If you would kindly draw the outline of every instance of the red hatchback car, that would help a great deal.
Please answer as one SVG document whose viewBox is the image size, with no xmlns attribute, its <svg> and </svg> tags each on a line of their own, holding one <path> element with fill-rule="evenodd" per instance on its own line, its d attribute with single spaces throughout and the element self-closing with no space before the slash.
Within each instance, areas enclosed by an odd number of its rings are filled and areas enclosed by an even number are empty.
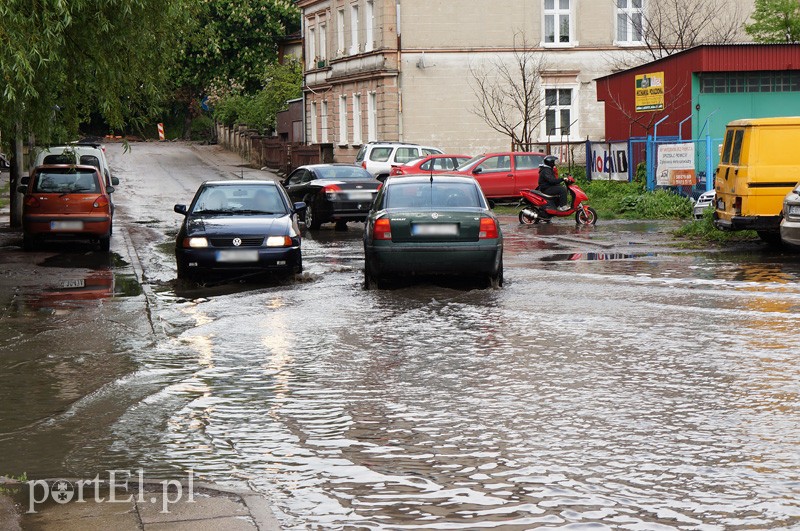
<svg viewBox="0 0 800 531">
<path fill-rule="evenodd" d="M 539 177 L 539 172 L 538 168 L 546 155 L 545 153 L 531 152 L 506 152 L 480 155 L 475 157 L 460 167 L 456 173 L 470 175 L 476 179 L 480 185 L 485 196 L 489 199 L 518 198 L 521 190 L 535 189 L 538 185 Z"/>
<path fill-rule="evenodd" d="M 459 166 L 469 161 L 471 157 L 464 155 L 436 154 L 410 161 L 404 164 L 398 164 L 392 165 L 390 176 L 400 175 L 440 173 L 445 173 L 452 172 Z"/>
<path fill-rule="evenodd" d="M 81 239 L 99 243 L 100 250 L 109 251 L 112 228 L 112 214 L 109 194 L 113 191 L 113 186 L 106 186 L 97 168 L 92 166 L 74 165 L 44 165 L 36 167 L 28 178 L 23 179 L 19 192 L 24 194 L 23 207 L 23 247 L 27 250 L 33 249 L 39 241 L 50 239 Z"/>
</svg>

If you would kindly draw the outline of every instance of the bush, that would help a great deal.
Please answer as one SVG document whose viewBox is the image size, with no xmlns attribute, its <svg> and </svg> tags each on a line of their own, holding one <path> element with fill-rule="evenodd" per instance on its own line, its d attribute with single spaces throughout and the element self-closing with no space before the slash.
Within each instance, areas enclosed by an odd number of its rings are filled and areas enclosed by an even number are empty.
<svg viewBox="0 0 800 531">
<path fill-rule="evenodd" d="M 210 142 L 213 136 L 214 121 L 209 117 L 205 115 L 200 115 L 192 120 L 190 131 L 190 140 Z"/>
</svg>

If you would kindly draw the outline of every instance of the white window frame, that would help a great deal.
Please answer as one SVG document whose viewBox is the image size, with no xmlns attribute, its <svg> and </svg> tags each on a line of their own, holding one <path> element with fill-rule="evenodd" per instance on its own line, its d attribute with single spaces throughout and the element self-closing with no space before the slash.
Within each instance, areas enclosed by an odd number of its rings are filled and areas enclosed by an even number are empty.
<svg viewBox="0 0 800 531">
<path fill-rule="evenodd" d="M 579 116 L 578 112 L 579 108 L 579 88 L 577 84 L 545 84 L 542 88 L 542 102 L 546 118 L 542 121 L 540 135 L 540 141 L 545 142 L 549 141 L 556 142 L 563 140 L 580 140 L 581 136 L 579 131 L 580 121 L 575 121 Z M 556 132 L 548 135 L 546 115 L 548 110 L 554 106 L 548 106 L 546 98 L 547 90 L 565 90 L 567 89 L 571 90 L 571 102 L 569 106 L 563 106 L 558 103 L 555 106 Z M 561 128 L 571 124 L 562 124 L 560 110 L 567 108 L 570 110 L 570 122 L 575 122 L 570 129 L 570 134 L 565 136 L 561 134 Z"/>
<path fill-rule="evenodd" d="M 310 102 L 310 144 L 317 144 L 317 102 Z"/>
<path fill-rule="evenodd" d="M 344 56 L 346 52 L 345 37 L 345 8 L 341 8 L 337 10 L 337 51 L 336 56 L 339 57 Z"/>
<path fill-rule="evenodd" d="M 308 27 L 307 46 L 307 50 L 308 58 L 307 56 L 308 69 L 315 69 L 316 67 L 317 53 L 316 48 L 316 32 L 315 27 Z"/>
<path fill-rule="evenodd" d="M 347 111 L 347 95 L 339 95 L 339 136 L 338 143 L 343 146 L 348 144 Z"/>
<path fill-rule="evenodd" d="M 321 139 L 322 143 L 329 143 L 329 126 L 328 103 L 326 99 L 321 102 Z"/>
<path fill-rule="evenodd" d="M 362 145 L 362 123 L 361 100 L 361 93 L 353 93 L 352 98 L 353 133 L 352 145 Z"/>
<path fill-rule="evenodd" d="M 360 51 L 359 26 L 359 8 L 358 4 L 352 4 L 350 7 L 350 46 L 349 55 L 357 55 Z"/>
<path fill-rule="evenodd" d="M 640 28 L 641 37 L 637 40 L 630 39 L 626 40 L 619 40 L 619 15 L 624 14 L 626 17 L 626 36 L 632 37 L 633 33 L 633 15 L 638 13 L 643 21 L 644 17 L 644 12 L 646 5 L 646 0 L 642 0 L 642 7 L 633 7 L 633 0 L 625 0 L 626 8 L 619 7 L 619 0 L 614 0 L 614 44 L 621 46 L 630 46 L 641 45 L 644 41 L 643 28 Z"/>
<path fill-rule="evenodd" d="M 327 24 L 323 22 L 318 25 L 319 31 L 319 36 L 318 52 L 319 60 L 325 61 L 327 66 Z"/>
<path fill-rule="evenodd" d="M 368 93 L 368 111 L 367 124 L 368 132 L 367 141 L 372 142 L 377 141 L 377 93 L 374 91 Z"/>
<path fill-rule="evenodd" d="M 374 0 L 366 0 L 365 19 L 365 43 L 364 48 L 365 52 L 373 51 L 374 47 Z"/>
<path fill-rule="evenodd" d="M 575 37 L 576 5 L 579 0 L 567 0 L 570 6 L 566 9 L 561 9 L 560 4 L 561 0 L 553 0 L 553 8 L 549 9 L 545 7 L 548 0 L 542 0 L 542 38 L 541 47 L 575 47 L 579 44 Z M 569 17 L 569 27 L 568 42 L 560 42 L 559 25 L 559 17 L 565 15 Z M 546 42 L 546 23 L 547 17 L 553 17 L 554 21 L 554 42 Z"/>
</svg>

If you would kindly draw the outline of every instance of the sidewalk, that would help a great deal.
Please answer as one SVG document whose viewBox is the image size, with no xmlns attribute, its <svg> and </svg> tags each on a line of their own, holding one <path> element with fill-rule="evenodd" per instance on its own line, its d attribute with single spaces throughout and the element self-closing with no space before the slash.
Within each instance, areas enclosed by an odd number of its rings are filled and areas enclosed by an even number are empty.
<svg viewBox="0 0 800 531">
<path fill-rule="evenodd" d="M 191 143 L 189 145 L 194 153 L 209 166 L 223 172 L 239 178 L 248 179 L 272 179 L 280 182 L 281 178 L 275 173 L 266 169 L 258 169 L 250 167 L 245 159 L 241 158 L 239 154 L 228 150 L 218 144 L 211 145 Z"/>
<path fill-rule="evenodd" d="M 28 484 L 21 484 L 23 491 L 16 499 L 25 506 L 18 508 L 23 512 L 19 522 L 23 530 L 94 531 L 160 531 L 164 530 L 193 531 L 270 531 L 282 529 L 265 498 L 251 491 L 197 483 L 190 486 L 183 483 L 179 492 L 176 482 L 169 482 L 169 488 L 157 481 L 145 481 L 141 493 L 133 482 L 127 490 L 117 489 L 112 503 L 108 489 L 96 493 L 93 486 L 83 486 L 82 502 L 73 488 L 78 480 L 69 480 L 68 501 L 61 503 L 53 501 L 58 492 L 58 483 L 65 480 L 46 480 L 51 489 L 48 493 L 39 488 L 36 500 L 48 499 L 40 504 L 34 504 L 31 512 Z M 3 529 L 14 529 L 13 522 L 1 522 Z"/>
</svg>

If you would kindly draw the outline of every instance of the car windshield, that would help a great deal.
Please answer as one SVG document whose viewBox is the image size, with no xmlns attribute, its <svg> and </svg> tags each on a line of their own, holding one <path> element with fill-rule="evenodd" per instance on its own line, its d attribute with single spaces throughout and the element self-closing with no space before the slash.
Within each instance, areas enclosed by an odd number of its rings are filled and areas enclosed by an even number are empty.
<svg viewBox="0 0 800 531">
<path fill-rule="evenodd" d="M 470 169 L 475 166 L 478 162 L 484 158 L 483 154 L 470 159 L 462 164 L 456 169 L 459 171 L 465 171 Z"/>
<path fill-rule="evenodd" d="M 240 185 L 210 185 L 203 188 L 193 204 L 192 213 L 201 214 L 271 214 L 285 215 L 287 211 L 286 206 L 276 186 L 272 185 L 254 185 L 242 184 Z"/>
<path fill-rule="evenodd" d="M 66 169 L 63 171 L 58 171 L 50 170 L 37 173 L 33 179 L 32 192 L 37 193 L 59 193 L 63 194 L 74 193 L 100 193 L 100 187 L 97 178 L 96 173 L 85 171 Z"/>
<path fill-rule="evenodd" d="M 315 173 L 322 179 L 348 180 L 349 179 L 373 179 L 372 175 L 362 168 L 355 166 L 329 166 L 327 167 L 319 167 L 315 169 Z"/>
<path fill-rule="evenodd" d="M 484 208 L 476 185 L 472 183 L 458 182 L 434 182 L 393 183 L 386 191 L 386 208 L 457 208 L 470 207 Z"/>
</svg>

